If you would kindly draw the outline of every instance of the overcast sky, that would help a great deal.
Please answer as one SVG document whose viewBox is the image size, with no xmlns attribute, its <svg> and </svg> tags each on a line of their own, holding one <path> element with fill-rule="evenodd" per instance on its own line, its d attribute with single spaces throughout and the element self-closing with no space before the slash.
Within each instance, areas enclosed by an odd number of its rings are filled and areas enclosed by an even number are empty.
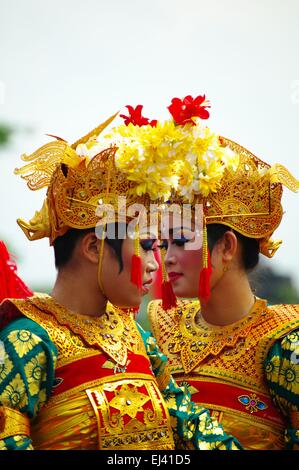
<svg viewBox="0 0 299 470">
<path fill-rule="evenodd" d="M 30 153 L 49 140 L 44 134 L 51 133 L 73 142 L 127 104 L 144 104 L 144 115 L 159 119 L 168 118 L 167 107 L 174 96 L 206 94 L 212 103 L 211 116 L 208 125 L 220 134 L 238 142 L 269 163 L 282 163 L 299 179 L 299 52 L 299 0 L 87 0 L 83 2 L 76 0 L 0 0 L 0 122 L 7 122 L 20 129 L 10 147 L 0 152 L 1 184 L 0 188 L 1 212 L 0 236 L 11 244 L 19 256 L 19 272 L 28 284 L 50 284 L 55 278 L 52 253 L 47 240 L 29 242 L 15 223 L 17 217 L 28 219 L 41 207 L 44 191 L 30 192 L 24 182 L 12 174 L 13 169 L 20 164 L 19 154 Z M 298 220 L 299 196 L 285 189 L 283 200 L 285 212 L 284 220 L 275 235 L 285 242 L 271 261 L 274 267 L 293 276 L 299 289 L 299 227 Z"/>
</svg>

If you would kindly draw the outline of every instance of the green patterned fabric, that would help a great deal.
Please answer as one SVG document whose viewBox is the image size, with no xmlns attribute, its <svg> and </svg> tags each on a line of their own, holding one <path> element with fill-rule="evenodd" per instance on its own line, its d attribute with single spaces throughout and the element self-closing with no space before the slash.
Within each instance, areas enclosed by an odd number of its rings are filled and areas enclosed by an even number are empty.
<svg viewBox="0 0 299 470">
<path fill-rule="evenodd" d="M 32 320 L 25 318 L 21 318 L 12 322 L 0 332 L 0 337 L 5 349 L 4 364 L 0 364 L 0 404 L 14 408 L 25 414 L 31 419 L 38 414 L 41 407 L 48 399 L 51 393 L 54 378 L 57 349 L 44 329 Z M 163 391 L 172 418 L 177 446 L 181 448 L 212 449 L 240 449 L 241 447 L 237 440 L 225 434 L 222 428 L 215 419 L 211 418 L 209 411 L 192 402 L 188 389 L 184 387 L 179 387 L 171 377 L 169 383 Z M 167 366 L 167 359 L 159 350 L 153 337 L 138 326 L 147 350 L 156 377 L 163 375 Z M 19 450 L 32 449 L 31 441 L 28 437 L 17 435 L 0 441 L 0 449 Z"/>
<path fill-rule="evenodd" d="M 182 386 L 178 386 L 171 376 L 170 381 L 166 387 L 162 392 L 168 407 L 170 415 L 175 419 L 175 429 L 173 429 L 177 446 L 182 449 L 193 448 L 201 450 L 237 450 L 242 448 L 238 440 L 225 433 L 222 427 L 217 420 L 210 416 L 209 410 L 191 401 L 191 395 L 187 387 Z M 151 361 L 153 371 L 156 376 L 162 375 L 167 365 L 167 358 L 159 349 L 157 345 L 156 340 L 150 333 L 143 330 L 141 326 L 137 324 L 146 347 L 147 353 Z"/>
<path fill-rule="evenodd" d="M 283 338 L 276 341 L 269 351 L 265 364 L 266 377 L 270 392 L 275 404 L 281 411 L 285 417 L 287 422 L 287 426 L 285 433 L 286 449 L 299 449 L 299 429 L 298 425 L 299 409 L 299 329 L 290 333 Z"/>
<path fill-rule="evenodd" d="M 41 407 L 47 400 L 51 393 L 54 378 L 55 364 L 57 356 L 57 350 L 55 346 L 44 329 L 36 323 L 29 319 L 25 318 L 21 318 L 12 322 L 0 332 L 0 340 L 3 344 L 5 352 L 4 357 L 4 363 L 0 365 L 0 404 L 16 409 L 28 416 L 31 419 L 38 413 Z M 15 436 L 0 441 L 0 449 L 21 450 L 32 448 L 30 439 L 24 436 Z"/>
</svg>

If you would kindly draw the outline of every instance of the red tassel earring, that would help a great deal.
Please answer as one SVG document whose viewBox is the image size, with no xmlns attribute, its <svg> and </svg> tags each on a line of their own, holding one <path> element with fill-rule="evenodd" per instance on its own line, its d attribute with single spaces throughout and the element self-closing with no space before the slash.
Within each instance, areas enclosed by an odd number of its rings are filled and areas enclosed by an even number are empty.
<svg viewBox="0 0 299 470">
<path fill-rule="evenodd" d="M 166 271 L 165 264 L 164 260 L 165 256 L 163 249 L 161 251 L 162 277 L 162 284 L 161 288 L 162 296 L 162 306 L 164 310 L 168 310 L 169 309 L 177 306 L 176 295 L 175 297 L 171 283 L 168 279 L 168 276 Z"/>
<path fill-rule="evenodd" d="M 204 217 L 203 224 L 203 241 L 202 252 L 203 266 L 200 273 L 199 282 L 199 299 L 204 301 L 208 301 L 210 294 L 210 280 L 212 269 L 210 257 L 210 253 L 208 248 L 207 235 L 207 230 L 205 218 Z"/>
<path fill-rule="evenodd" d="M 142 290 L 142 263 L 140 255 L 140 246 L 139 227 L 137 223 L 136 225 L 135 231 L 134 246 L 134 254 L 132 255 L 131 270 L 131 282 L 136 285 L 139 291 L 141 292 Z"/>
</svg>

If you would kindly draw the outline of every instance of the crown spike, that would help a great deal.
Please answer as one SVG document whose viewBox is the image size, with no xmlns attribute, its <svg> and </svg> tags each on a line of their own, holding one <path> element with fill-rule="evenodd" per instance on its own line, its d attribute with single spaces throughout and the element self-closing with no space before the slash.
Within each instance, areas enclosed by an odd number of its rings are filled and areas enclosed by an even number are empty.
<svg viewBox="0 0 299 470">
<path fill-rule="evenodd" d="M 86 143 L 92 136 L 96 135 L 96 136 L 100 134 L 115 118 L 118 114 L 118 112 L 117 112 L 90 132 L 88 134 L 81 138 L 73 144 L 72 143 L 71 148 L 76 149 L 79 144 Z"/>
</svg>

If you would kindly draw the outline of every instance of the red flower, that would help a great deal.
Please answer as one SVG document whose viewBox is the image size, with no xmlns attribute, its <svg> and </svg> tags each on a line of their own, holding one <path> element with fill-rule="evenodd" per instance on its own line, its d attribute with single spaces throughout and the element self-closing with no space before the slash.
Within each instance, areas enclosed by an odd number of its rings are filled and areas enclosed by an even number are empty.
<svg viewBox="0 0 299 470">
<path fill-rule="evenodd" d="M 157 120 L 155 120 L 149 121 L 149 119 L 142 116 L 142 110 L 143 106 L 141 105 L 137 105 L 135 109 L 132 106 L 128 105 L 125 107 L 127 108 L 129 112 L 129 116 L 128 116 L 121 114 L 120 117 L 124 118 L 125 124 L 127 126 L 131 123 L 134 125 L 141 126 L 146 125 L 150 125 L 153 127 L 155 127 L 157 123 Z"/>
<path fill-rule="evenodd" d="M 168 109 L 172 116 L 176 124 L 183 125 L 187 123 L 195 124 L 192 119 L 194 117 L 198 117 L 202 119 L 209 119 L 209 113 L 206 108 L 210 107 L 209 101 L 206 100 L 205 95 L 201 96 L 198 96 L 194 99 L 189 95 L 182 100 L 178 98 L 173 98 L 171 104 Z"/>
</svg>

